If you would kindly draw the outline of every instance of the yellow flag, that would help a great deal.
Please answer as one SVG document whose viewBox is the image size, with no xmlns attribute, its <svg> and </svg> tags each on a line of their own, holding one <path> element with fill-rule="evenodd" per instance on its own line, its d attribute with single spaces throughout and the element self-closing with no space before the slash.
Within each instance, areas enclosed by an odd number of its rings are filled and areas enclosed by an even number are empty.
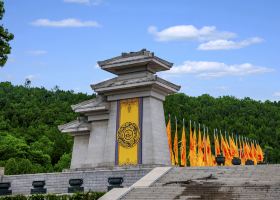
<svg viewBox="0 0 280 200">
<path fill-rule="evenodd" d="M 197 166 L 204 166 L 203 155 L 203 145 L 201 133 L 200 125 L 199 123 L 198 137 L 197 152 Z"/>
<path fill-rule="evenodd" d="M 172 143 L 171 128 L 171 124 L 170 115 L 169 118 L 166 129 L 167 132 L 168 144 L 170 155 L 170 160 L 172 165 L 173 165 L 175 164 L 173 152 L 172 147 Z"/>
<path fill-rule="evenodd" d="M 189 154 L 190 166 L 196 166 L 196 135 L 195 128 L 193 133 L 191 126 L 191 121 L 190 123 L 190 147 Z"/>
<path fill-rule="evenodd" d="M 177 118 L 176 121 L 176 128 L 174 140 L 174 147 L 173 145 L 174 155 L 175 165 L 176 165 L 180 164 L 178 162 L 179 151 L 178 153 L 178 140 L 177 125 Z"/>
<path fill-rule="evenodd" d="M 185 132 L 184 119 L 183 122 L 183 128 L 182 132 L 181 145 L 181 166 L 185 166 L 187 165 L 186 156 L 186 136 Z"/>
</svg>

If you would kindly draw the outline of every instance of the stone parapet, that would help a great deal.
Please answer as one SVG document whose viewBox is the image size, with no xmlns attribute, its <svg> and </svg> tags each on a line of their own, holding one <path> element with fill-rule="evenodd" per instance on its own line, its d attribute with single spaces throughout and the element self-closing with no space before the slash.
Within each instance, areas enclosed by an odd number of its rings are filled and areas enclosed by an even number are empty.
<svg viewBox="0 0 280 200">
<path fill-rule="evenodd" d="M 123 177 L 124 180 L 123 185 L 125 187 L 129 187 L 153 169 L 151 168 L 125 168 L 123 169 L 119 168 L 110 170 L 106 169 L 101 170 L 77 171 L 70 171 L 59 173 L 42 173 L 36 174 L 14 175 L 6 176 L 5 174 L 2 178 L 2 182 L 10 182 L 11 186 L 12 194 L 30 194 L 30 190 L 32 187 L 32 182 L 35 181 L 45 180 L 46 184 L 45 187 L 48 193 L 67 193 L 69 185 L 69 179 L 83 179 L 83 185 L 85 192 L 90 191 L 107 191 L 108 182 L 107 181 L 109 177 Z"/>
</svg>

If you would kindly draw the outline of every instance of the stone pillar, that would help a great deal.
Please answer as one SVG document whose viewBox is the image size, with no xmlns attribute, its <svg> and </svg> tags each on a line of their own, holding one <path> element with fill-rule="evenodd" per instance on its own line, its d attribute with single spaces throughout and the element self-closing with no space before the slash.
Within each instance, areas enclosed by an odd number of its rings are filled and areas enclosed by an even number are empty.
<svg viewBox="0 0 280 200">
<path fill-rule="evenodd" d="M 168 143 L 166 135 L 166 128 L 164 116 L 163 103 L 161 100 L 151 97 L 145 97 L 143 100 L 143 136 L 142 134 L 143 140 L 143 149 L 142 147 L 143 155 L 143 165 L 170 165 L 169 152 Z"/>
<path fill-rule="evenodd" d="M 88 147 L 87 156 L 86 166 L 89 167 L 97 167 L 101 165 L 104 161 L 104 155 L 106 136 L 107 132 L 108 120 L 103 120 L 99 121 L 93 121 L 91 124 L 91 130 L 90 134 Z"/>
<path fill-rule="evenodd" d="M 71 169 L 76 168 L 82 168 L 86 160 L 87 156 L 88 147 L 89 139 L 89 135 L 87 134 L 85 135 L 75 135 L 73 147 L 71 163 Z"/>
<path fill-rule="evenodd" d="M 117 107 L 117 102 L 115 101 L 110 102 L 111 106 L 110 107 L 110 111 L 108 123 L 108 128 L 106 134 L 105 145 L 104 149 L 105 148 L 103 159 L 104 159 L 102 164 L 105 166 L 114 166 L 115 164 L 115 156 L 116 130 L 116 125 Z"/>
</svg>

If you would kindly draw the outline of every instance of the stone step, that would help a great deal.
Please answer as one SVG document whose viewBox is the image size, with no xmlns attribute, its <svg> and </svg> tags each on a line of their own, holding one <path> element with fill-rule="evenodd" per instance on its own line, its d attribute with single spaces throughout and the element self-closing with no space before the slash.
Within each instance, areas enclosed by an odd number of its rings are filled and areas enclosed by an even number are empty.
<svg viewBox="0 0 280 200">
<path fill-rule="evenodd" d="M 127 200 L 149 200 L 154 199 L 158 200 L 163 199 L 185 199 L 189 200 L 206 199 L 241 199 L 245 200 L 255 199 L 270 200 L 279 199 L 280 195 L 280 165 L 267 165 L 263 166 L 244 166 L 222 167 L 216 167 L 208 168 L 210 167 L 183 168 L 175 167 L 173 168 L 149 187 L 144 187 L 134 188 L 121 199 Z"/>
</svg>

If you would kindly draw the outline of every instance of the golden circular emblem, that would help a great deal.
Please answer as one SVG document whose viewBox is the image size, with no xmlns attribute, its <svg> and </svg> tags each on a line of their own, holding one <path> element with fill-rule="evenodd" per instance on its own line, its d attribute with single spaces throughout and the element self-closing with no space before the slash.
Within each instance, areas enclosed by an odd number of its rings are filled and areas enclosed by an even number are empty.
<svg viewBox="0 0 280 200">
<path fill-rule="evenodd" d="M 120 145 L 125 148 L 131 148 L 137 144 L 139 142 L 140 138 L 140 131 L 138 126 L 137 125 L 137 124 L 129 122 L 126 122 L 118 129 L 117 134 L 117 140 Z"/>
</svg>

